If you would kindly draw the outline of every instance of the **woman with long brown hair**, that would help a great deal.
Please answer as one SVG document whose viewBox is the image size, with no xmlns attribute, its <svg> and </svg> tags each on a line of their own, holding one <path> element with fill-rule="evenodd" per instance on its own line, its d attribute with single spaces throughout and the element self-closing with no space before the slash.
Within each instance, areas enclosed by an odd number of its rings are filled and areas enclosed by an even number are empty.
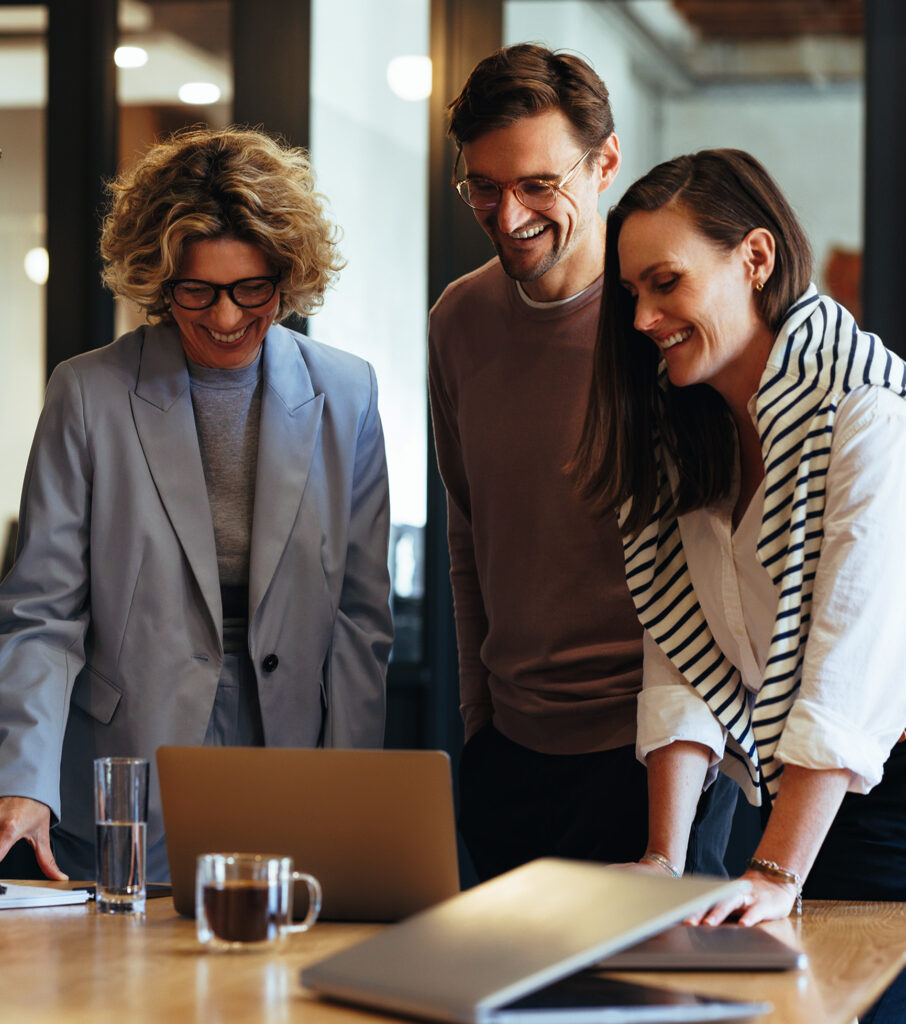
<svg viewBox="0 0 906 1024">
<path fill-rule="evenodd" d="M 752 893 L 712 909 L 704 919 L 713 924 L 736 912 L 744 924 L 785 915 L 805 894 L 821 898 L 906 899 L 906 747 L 895 745 L 906 723 L 906 634 L 901 619 L 906 600 L 906 548 L 900 536 L 906 512 L 906 368 L 875 336 L 860 331 L 849 313 L 810 285 L 811 259 L 803 231 L 775 182 L 752 156 L 737 150 L 712 150 L 662 163 L 630 188 L 608 217 L 603 307 L 591 398 L 575 469 L 583 494 L 602 508 L 619 507 L 629 585 L 645 634 L 644 688 L 639 700 L 638 754 L 648 767 L 651 810 L 646 867 L 678 874 L 697 798 L 719 769 L 736 779 L 750 801 L 765 808 L 766 829 L 746 872 Z"/>
</svg>

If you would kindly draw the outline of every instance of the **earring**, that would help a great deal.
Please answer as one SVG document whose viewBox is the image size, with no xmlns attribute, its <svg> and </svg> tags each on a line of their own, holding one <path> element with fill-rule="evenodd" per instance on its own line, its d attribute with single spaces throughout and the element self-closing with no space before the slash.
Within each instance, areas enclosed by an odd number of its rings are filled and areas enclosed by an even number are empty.
<svg viewBox="0 0 906 1024">
<path fill-rule="evenodd" d="M 757 292 L 762 292 L 764 287 L 764 283 L 762 282 L 758 282 L 755 286 L 754 290 Z"/>
</svg>

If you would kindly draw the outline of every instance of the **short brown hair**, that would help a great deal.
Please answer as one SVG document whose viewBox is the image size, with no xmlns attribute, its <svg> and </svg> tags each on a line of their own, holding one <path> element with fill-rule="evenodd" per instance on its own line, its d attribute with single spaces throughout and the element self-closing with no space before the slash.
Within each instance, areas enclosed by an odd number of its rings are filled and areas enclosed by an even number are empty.
<svg viewBox="0 0 906 1024">
<path fill-rule="evenodd" d="M 605 84 L 586 61 L 570 53 L 551 50 L 533 43 L 521 43 L 501 49 L 481 61 L 470 74 L 461 92 L 448 106 L 450 120 L 448 133 L 459 148 L 489 131 L 510 125 L 521 118 L 553 109 L 561 109 L 572 125 L 578 142 L 584 150 L 597 149 L 613 132 L 614 127 L 608 92 Z"/>
<path fill-rule="evenodd" d="M 665 447 L 680 473 L 676 511 L 683 513 L 705 506 L 731 493 L 736 431 L 723 398 L 706 383 L 679 388 L 667 381 L 663 391 L 658 384 L 659 355 L 651 342 L 634 329 L 634 301 L 621 283 L 618 244 L 621 228 L 633 212 L 652 211 L 671 205 L 687 212 L 698 229 L 721 250 L 731 252 L 754 228 L 767 228 L 775 240 L 775 265 L 762 291 L 753 293 L 763 322 L 776 333 L 787 311 L 808 288 L 812 269 L 811 247 L 794 212 L 767 170 L 751 155 L 736 149 L 706 150 L 662 163 L 629 187 L 607 218 L 604 282 L 590 398 L 581 440 L 570 468 L 575 474 L 582 494 L 601 512 L 632 502 L 625 526 L 631 535 L 641 530 L 655 512 L 658 494 L 654 453 L 659 440 Z"/>
<path fill-rule="evenodd" d="M 256 245 L 281 276 L 279 319 L 291 312 L 310 313 L 322 304 L 324 291 L 343 264 L 336 247 L 336 230 L 323 212 L 322 198 L 314 190 L 314 177 L 307 153 L 272 139 L 261 131 L 238 128 L 185 130 L 152 147 L 135 168 L 107 185 L 111 206 L 103 224 L 100 250 L 104 261 L 103 280 L 113 292 L 139 304 L 150 321 L 171 319 L 165 284 L 178 274 L 186 244 L 202 239 L 230 237 Z"/>
</svg>

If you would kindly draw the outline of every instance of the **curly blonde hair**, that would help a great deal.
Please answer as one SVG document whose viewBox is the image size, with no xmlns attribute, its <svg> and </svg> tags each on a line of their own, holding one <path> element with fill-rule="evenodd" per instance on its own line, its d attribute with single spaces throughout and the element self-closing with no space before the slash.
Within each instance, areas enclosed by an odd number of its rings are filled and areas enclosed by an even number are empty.
<svg viewBox="0 0 906 1024">
<path fill-rule="evenodd" d="M 337 250 L 337 231 L 324 214 L 321 196 L 315 193 L 313 172 L 306 151 L 276 141 L 260 131 L 233 127 L 220 130 L 187 129 L 152 147 L 134 169 L 106 185 L 111 205 L 103 224 L 100 247 L 104 265 L 102 279 L 113 292 L 138 304 L 151 322 L 172 320 L 165 284 L 178 275 L 186 244 L 197 240 L 230 237 L 256 245 L 281 276 L 278 320 L 293 312 L 307 315 L 322 305 L 324 292 L 344 264 Z"/>
</svg>

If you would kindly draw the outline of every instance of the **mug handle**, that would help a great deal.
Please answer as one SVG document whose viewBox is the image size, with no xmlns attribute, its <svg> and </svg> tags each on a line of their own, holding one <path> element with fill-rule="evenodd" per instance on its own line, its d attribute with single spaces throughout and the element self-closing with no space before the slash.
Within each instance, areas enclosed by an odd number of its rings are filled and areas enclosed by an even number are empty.
<svg viewBox="0 0 906 1024">
<path fill-rule="evenodd" d="M 307 931 L 315 922 L 320 912 L 322 900 L 322 890 L 319 881 L 308 873 L 292 871 L 293 884 L 299 881 L 304 882 L 308 890 L 309 898 L 308 912 L 302 922 L 297 925 L 290 925 L 284 930 L 288 933 L 299 933 Z"/>
</svg>

